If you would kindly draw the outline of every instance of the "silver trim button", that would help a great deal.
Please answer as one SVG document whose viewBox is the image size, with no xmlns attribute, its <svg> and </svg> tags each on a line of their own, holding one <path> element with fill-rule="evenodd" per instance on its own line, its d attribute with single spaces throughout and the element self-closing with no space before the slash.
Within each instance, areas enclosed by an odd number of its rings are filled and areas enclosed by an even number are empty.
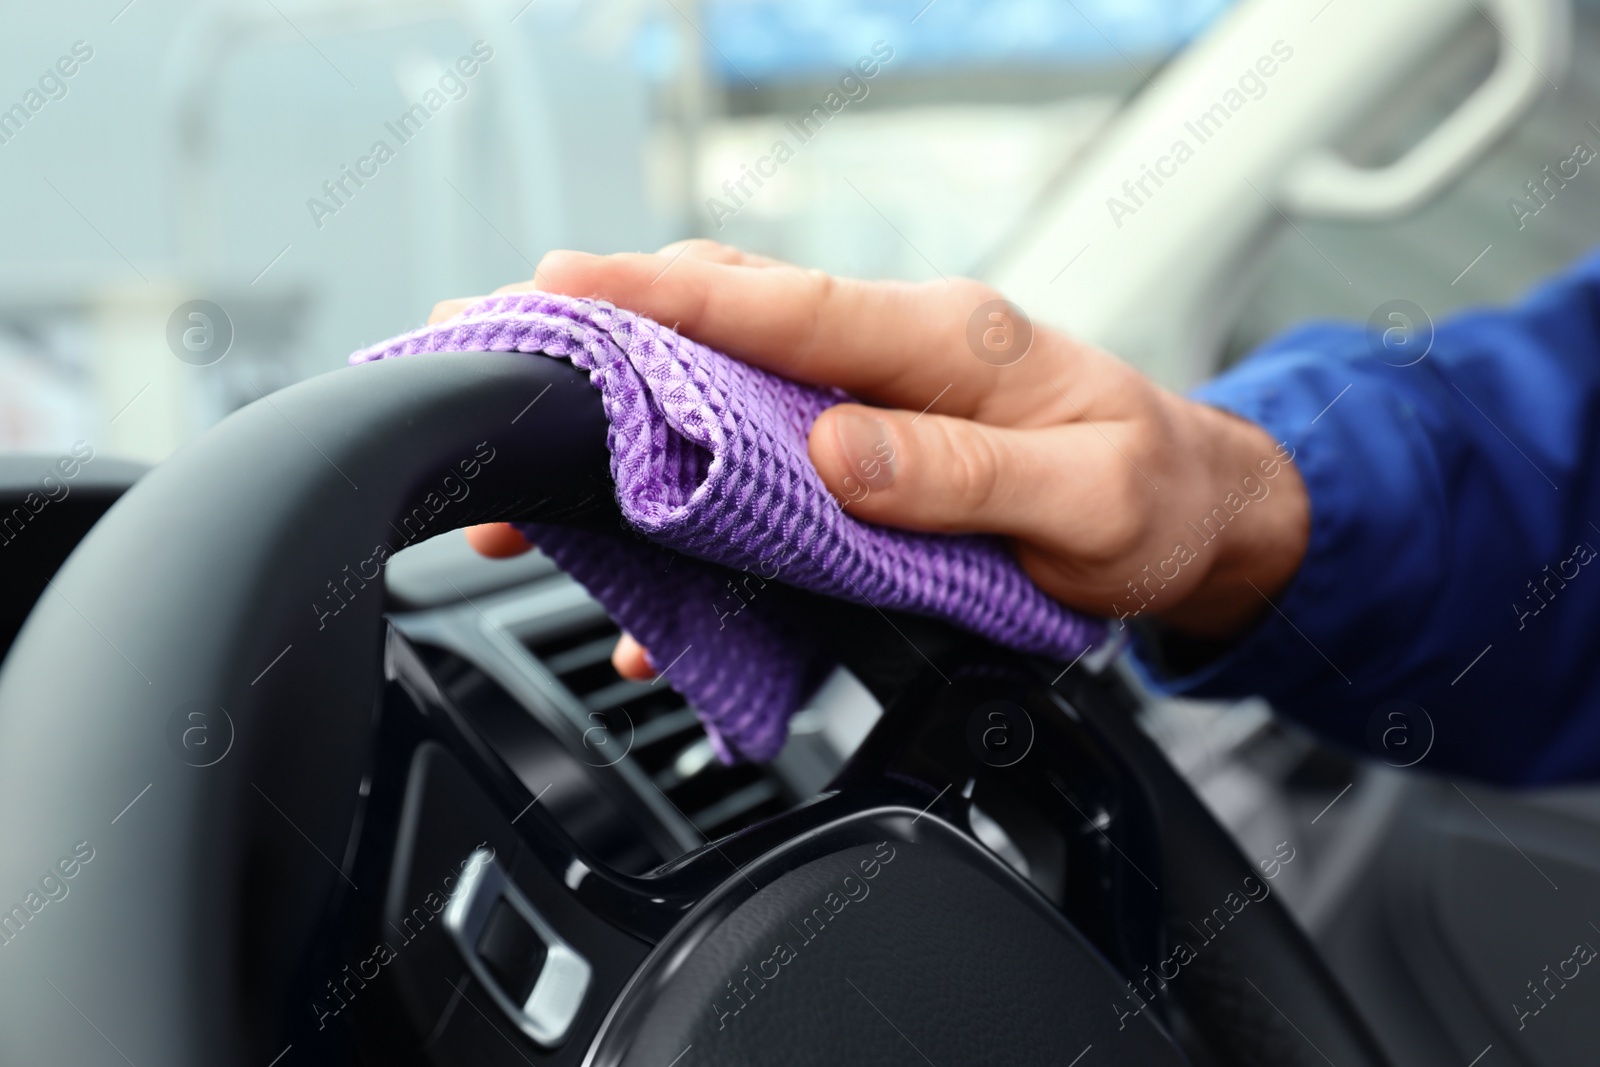
<svg viewBox="0 0 1600 1067">
<path fill-rule="evenodd" d="M 566 1038 L 580 1010 L 592 976 L 592 965 L 556 932 L 508 876 L 491 851 L 480 849 L 473 853 L 444 912 L 444 923 L 475 977 L 501 1008 L 527 1036 L 544 1047 L 555 1047 Z M 477 948 L 495 905 L 503 899 L 526 921 L 543 943 L 547 953 L 541 969 L 524 1003 L 516 1004 L 488 969 Z"/>
</svg>

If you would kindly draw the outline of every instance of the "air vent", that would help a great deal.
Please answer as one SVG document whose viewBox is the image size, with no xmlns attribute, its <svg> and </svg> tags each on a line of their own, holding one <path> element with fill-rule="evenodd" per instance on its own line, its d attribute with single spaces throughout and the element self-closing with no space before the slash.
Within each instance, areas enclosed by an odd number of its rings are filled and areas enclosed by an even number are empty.
<svg viewBox="0 0 1600 1067">
<path fill-rule="evenodd" d="M 611 655 L 621 633 L 609 619 L 600 619 L 554 635 L 546 635 L 527 642 L 530 651 L 587 709 L 592 723 L 608 732 L 594 735 L 597 743 L 618 744 L 681 814 L 709 839 L 715 839 L 789 808 L 798 798 L 789 795 L 779 778 L 762 766 L 747 764 L 725 767 L 714 756 L 708 736 L 691 707 L 664 681 L 645 683 L 622 679 L 611 665 Z"/>
</svg>

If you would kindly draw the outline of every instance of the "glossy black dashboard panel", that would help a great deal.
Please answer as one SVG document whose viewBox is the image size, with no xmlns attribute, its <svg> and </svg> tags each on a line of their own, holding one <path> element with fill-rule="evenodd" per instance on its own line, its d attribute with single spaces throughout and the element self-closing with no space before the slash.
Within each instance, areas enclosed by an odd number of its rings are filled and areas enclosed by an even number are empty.
<svg viewBox="0 0 1600 1067">
<path fill-rule="evenodd" d="M 1135 862 L 1159 870 L 1149 813 L 1138 808 L 1136 788 L 1106 755 L 1072 740 L 1074 710 L 1033 681 L 1021 663 L 954 666 L 957 681 L 909 687 L 882 721 L 906 741 L 887 745 L 881 729 L 858 752 L 835 790 L 676 857 L 643 876 L 620 873 L 576 840 L 437 682 L 428 653 L 391 630 L 386 657 L 388 678 L 371 778 L 356 831 L 352 877 L 326 927 L 341 933 L 304 970 L 312 995 L 294 1029 L 306 1047 L 319 1047 L 330 1063 L 381 1055 L 389 1062 L 458 1063 L 467 1052 L 476 1063 L 575 1063 L 596 1039 L 605 1014 L 630 980 L 640 962 L 711 931 L 758 890 L 833 854 L 873 841 L 962 843 L 966 857 L 1055 924 L 1051 926 L 1104 982 L 1153 958 L 1159 939 L 1155 898 L 1136 884 Z M 438 918 L 468 856 L 481 847 L 507 858 L 513 879 L 576 947 L 592 960 L 604 960 L 573 1032 L 559 1049 L 540 1048 L 500 1017 L 440 928 Z M 969 735 L 997 699 L 1005 699 L 1038 744 L 1019 757 Z M 1009 868 L 976 842 L 971 830 L 975 796 L 983 799 L 1026 854 Z M 1048 763 L 1046 778 L 1007 799 Z M 1048 816 L 1018 817 L 1040 801 Z"/>
</svg>

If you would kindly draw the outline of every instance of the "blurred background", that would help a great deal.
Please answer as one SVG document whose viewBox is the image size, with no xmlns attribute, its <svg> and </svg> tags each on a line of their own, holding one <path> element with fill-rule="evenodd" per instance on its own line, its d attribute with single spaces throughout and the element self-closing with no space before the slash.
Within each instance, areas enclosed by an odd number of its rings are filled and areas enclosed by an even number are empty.
<svg viewBox="0 0 1600 1067">
<path fill-rule="evenodd" d="M 1034 0 L 991 6 L 942 0 L 912 25 L 904 4 L 660 0 L 519 0 L 504 3 L 306 0 L 159 4 L 114 2 L 37 6 L 12 13 L 0 52 L 7 105 L 81 40 L 93 56 L 0 147 L 0 448 L 54 452 L 83 437 L 108 453 L 155 461 L 238 405 L 299 378 L 337 367 L 351 349 L 419 324 L 434 301 L 530 277 L 539 257 L 554 246 L 603 251 L 649 249 L 684 235 L 710 235 L 810 265 L 868 276 L 933 276 L 911 241 L 950 273 L 970 271 L 1140 80 L 1115 49 L 1158 58 L 1180 47 L 1221 11 L 1221 0 L 1084 5 L 1112 37 L 1103 37 L 1067 5 Z M 893 57 L 835 124 L 720 229 L 705 204 L 783 134 L 783 122 L 818 100 L 875 42 L 892 40 Z M 223 308 L 235 331 L 227 357 L 204 368 L 174 360 L 165 335 L 171 312 L 196 297 Z M 478 41 L 494 56 L 404 145 L 388 128 Z M 381 140 L 396 153 L 332 215 L 307 208 L 311 197 L 336 207 L 322 187 Z M 887 221 L 843 182 L 846 177 L 892 215 Z"/>
<path fill-rule="evenodd" d="M 1576 179 L 1520 231 L 1505 202 L 1546 164 L 1559 164 L 1600 106 L 1592 65 L 1548 66 L 1550 88 L 1468 157 L 1440 192 L 1402 220 L 1282 211 L 1272 162 L 1247 149 L 1206 149 L 1161 196 L 1171 218 L 1110 228 L 1102 201 L 1117 192 L 1119 151 L 1129 178 L 1154 157 L 1126 154 L 1142 123 L 1158 146 L 1172 138 L 1153 87 L 1203 77 L 1226 58 L 1180 69 L 1235 14 L 1227 0 L 914 0 L 531 0 L 260 0 L 162 3 L 97 0 L 14 10 L 0 50 L 0 277 L 0 450 L 57 453 L 82 438 L 100 453 L 154 462 L 239 405 L 294 380 L 339 366 L 350 350 L 419 324 L 434 301 L 526 278 L 547 249 L 644 250 L 683 236 L 706 235 L 809 266 L 866 277 L 989 276 L 1036 317 L 1080 330 L 1175 385 L 1190 385 L 1271 332 L 1312 314 L 1362 317 L 1399 295 L 1438 315 L 1465 301 L 1505 298 L 1600 237 L 1600 180 Z M 1357 0 L 1274 4 L 1292 23 L 1265 32 L 1288 39 L 1296 57 L 1236 119 L 1288 130 L 1286 152 L 1315 138 L 1362 164 L 1394 161 L 1481 84 L 1508 48 L 1483 8 L 1466 0 L 1410 3 L 1427 26 L 1400 55 L 1361 47 L 1360 28 L 1380 6 Z M 804 143 L 793 125 L 833 93 L 845 103 Z M 212 346 L 205 359 L 173 359 L 172 323 Z M 1076 240 L 1074 197 L 1117 242 Z M 1042 297 L 1041 254 L 1064 266 L 1082 242 L 1086 250 Z M 1570 35 L 1580 53 L 1595 39 L 1593 11 L 1578 8 Z M 1189 94 L 1200 111 L 1228 86 L 1218 78 Z M 209 301 L 226 321 L 188 318 L 190 300 Z M 1105 188 L 1074 190 L 1095 167 L 1113 167 Z M 1241 70 L 1268 44 L 1236 43 Z M 1497 247 L 1454 286 L 1450 280 L 1488 244 Z M 1114 323 L 1166 319 L 1137 337 Z M 420 103 L 427 119 L 398 130 L 399 117 Z M 762 163 L 783 139 L 793 158 Z M 1232 181 L 1222 202 L 1201 188 Z M 736 185 L 757 164 L 771 176 Z M 1228 167 L 1263 191 L 1257 200 Z"/>
</svg>

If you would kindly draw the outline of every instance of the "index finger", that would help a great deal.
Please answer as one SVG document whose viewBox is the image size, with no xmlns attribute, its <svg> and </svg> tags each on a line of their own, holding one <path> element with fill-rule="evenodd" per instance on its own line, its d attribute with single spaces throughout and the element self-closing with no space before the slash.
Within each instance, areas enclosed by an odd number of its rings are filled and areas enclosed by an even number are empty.
<svg viewBox="0 0 1600 1067">
<path fill-rule="evenodd" d="M 819 271 L 785 266 L 747 266 L 682 255 L 621 254 L 602 256 L 560 250 L 544 257 L 536 274 L 536 287 L 559 294 L 603 299 L 677 329 L 685 335 L 742 360 L 797 380 L 839 387 L 868 400 L 917 411 L 940 399 L 941 413 L 1013 422 L 995 398 L 1031 396 L 1032 386 L 1054 378 L 1081 352 L 1053 333 L 1036 337 L 1026 359 L 1011 366 L 996 366 L 980 358 L 968 343 L 969 321 L 999 297 L 991 288 L 971 280 L 917 283 L 836 278 Z"/>
</svg>

